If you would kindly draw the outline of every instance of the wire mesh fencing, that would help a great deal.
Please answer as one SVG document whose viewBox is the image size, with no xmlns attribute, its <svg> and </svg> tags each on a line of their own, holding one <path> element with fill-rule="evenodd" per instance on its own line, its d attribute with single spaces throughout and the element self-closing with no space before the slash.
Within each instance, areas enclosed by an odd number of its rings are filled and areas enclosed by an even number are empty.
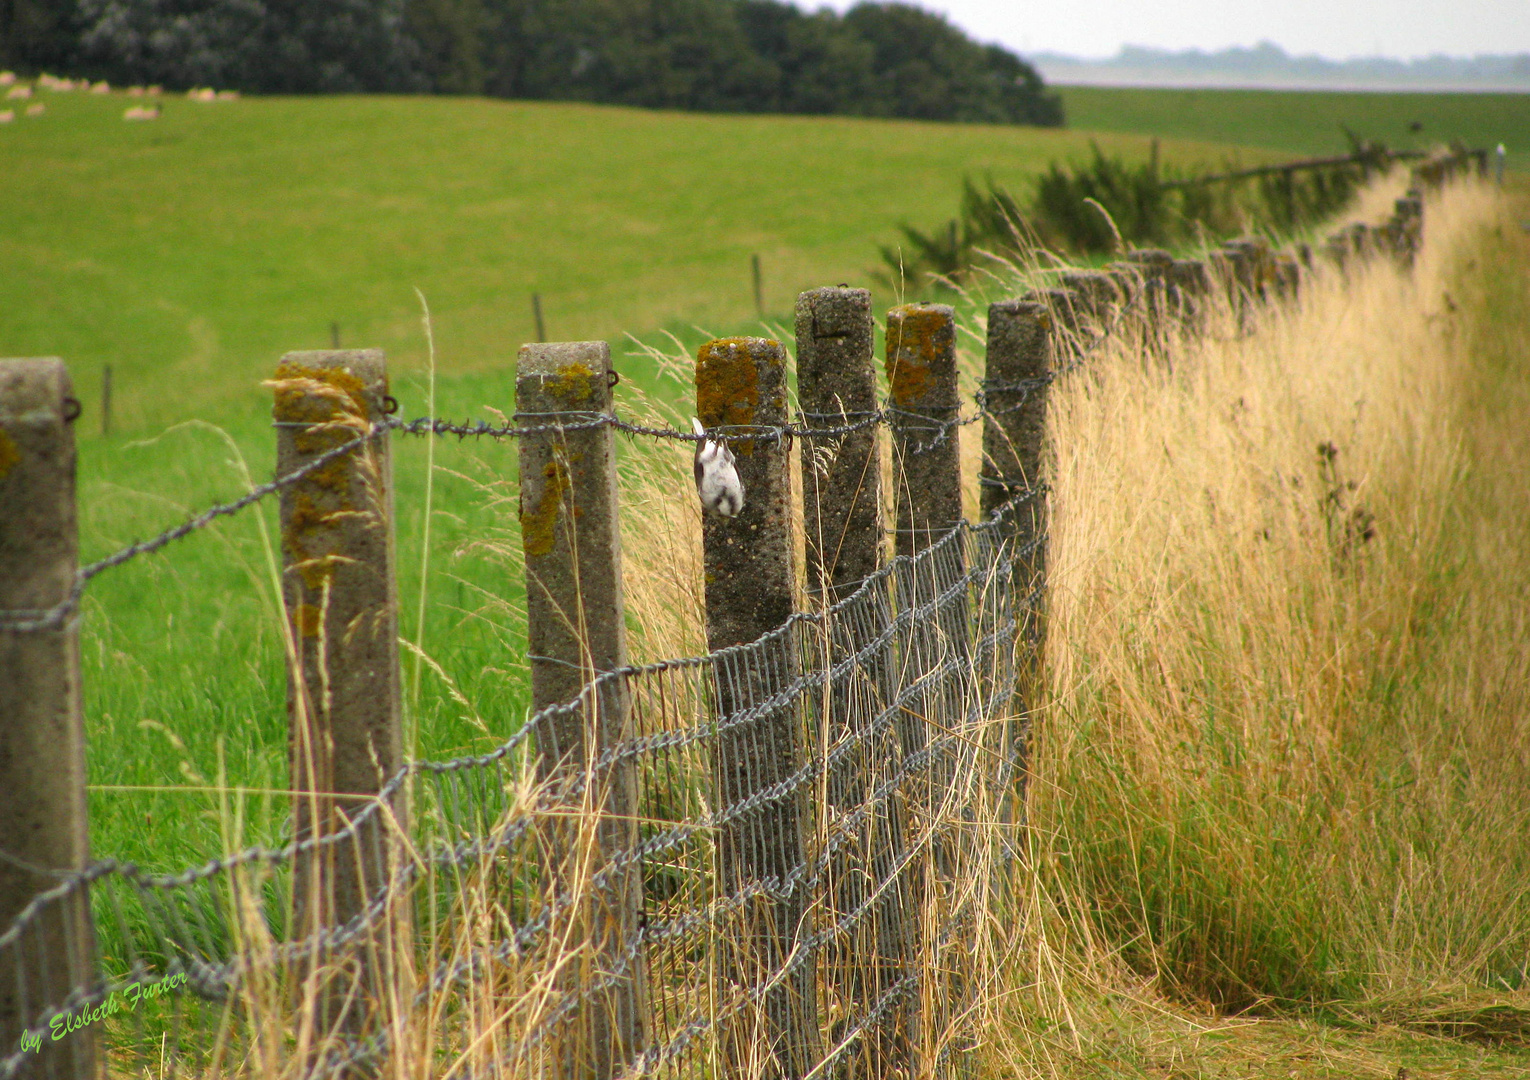
<svg viewBox="0 0 1530 1080">
<path fill-rule="evenodd" d="M 897 559 L 828 611 L 801 614 L 750 645 L 601 675 L 574 701 L 539 713 L 493 754 L 407 766 L 339 832 L 279 849 L 251 849 L 171 877 L 106 860 L 40 894 L 0 938 L 14 965 L 3 976 L 35 1023 L 0 1065 L 0 1076 L 68 1074 L 60 1049 L 77 1028 L 96 1024 L 110 1072 L 355 1075 L 399 1058 L 473 1077 L 558 1074 L 799 1076 L 927 1072 L 961 1057 L 970 1043 L 963 1006 L 980 919 L 1014 852 L 1020 731 L 1011 706 L 1022 612 L 1040 592 L 1018 593 L 1004 513 L 979 526 L 960 525 L 916 557 Z M 299 861 L 322 857 L 384 867 L 360 913 L 340 926 L 306 926 Z M 88 898 L 98 927 L 99 977 L 61 993 L 51 927 Z M 626 736 L 582 764 L 559 747 L 560 722 L 591 723 L 607 708 L 623 710 Z M 777 754 L 796 766 L 782 782 L 763 787 L 739 780 Z M 630 785 L 631 818 L 615 822 L 604 808 L 614 784 Z M 767 733 L 795 732 L 794 746 L 763 746 Z M 798 858 L 740 858 L 750 848 Z M 796 844 L 782 845 L 781 828 L 797 828 Z"/>
</svg>

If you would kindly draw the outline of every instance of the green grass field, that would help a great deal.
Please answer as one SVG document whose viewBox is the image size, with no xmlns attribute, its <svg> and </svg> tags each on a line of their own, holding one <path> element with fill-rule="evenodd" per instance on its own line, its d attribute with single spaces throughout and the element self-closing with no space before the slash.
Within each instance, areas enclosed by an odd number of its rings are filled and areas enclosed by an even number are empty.
<svg viewBox="0 0 1530 1080">
<path fill-rule="evenodd" d="M 1510 168 L 1530 169 L 1530 94 L 1392 93 L 1309 91 L 1105 88 L 1077 86 L 1059 88 L 1070 127 L 1079 130 L 1156 135 L 1169 139 L 1203 140 L 1276 150 L 1287 156 L 1328 155 L 1349 150 L 1343 127 L 1395 149 L 1428 149 L 1436 144 L 1458 140 L 1473 148 L 1506 143 Z M 1417 133 L 1409 129 L 1416 121 L 1423 126 Z"/>
<path fill-rule="evenodd" d="M 750 256 L 761 256 L 767 311 L 787 312 L 801 288 L 842 281 L 863 284 L 900 218 L 922 223 L 954 213 L 964 171 L 1017 185 L 1056 156 L 1085 153 L 1087 137 L 1080 132 L 827 118 L 695 115 L 573 105 L 442 98 L 253 99 L 210 105 L 169 98 L 155 123 L 123 123 L 123 98 L 52 94 L 45 115 L 0 129 L 5 167 L 0 173 L 0 256 L 9 284 L 0 317 L 0 353 L 68 357 L 91 405 L 102 365 L 113 364 L 118 418 L 137 431 L 252 398 L 251 387 L 286 349 L 328 346 L 333 321 L 347 344 L 385 347 L 399 372 L 421 366 L 417 287 L 431 301 L 444 370 L 504 369 L 533 332 L 531 293 L 540 293 L 551 338 L 613 338 L 672 326 L 737 324 L 754 316 Z M 1172 144 L 1167 154 L 1214 160 L 1216 147 Z M 1145 139 L 1107 137 L 1109 149 L 1141 154 Z"/>
</svg>

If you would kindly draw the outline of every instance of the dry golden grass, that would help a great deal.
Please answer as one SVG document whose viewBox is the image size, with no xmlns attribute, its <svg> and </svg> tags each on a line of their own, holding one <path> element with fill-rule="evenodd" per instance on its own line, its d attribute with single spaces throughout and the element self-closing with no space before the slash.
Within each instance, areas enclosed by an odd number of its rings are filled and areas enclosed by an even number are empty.
<svg viewBox="0 0 1530 1080">
<path fill-rule="evenodd" d="M 1008 1075 L 1390 1075 L 1409 1054 L 1439 1057 L 1440 1046 L 1390 1031 L 1364 1045 L 1319 1049 L 1332 1032 L 1312 1022 L 1279 1024 L 1276 1038 L 1311 1061 L 1269 1055 L 1267 1029 L 1206 1012 L 1304 1016 L 1530 1045 L 1530 667 L 1530 580 L 1526 356 L 1530 348 L 1530 253 L 1499 192 L 1462 183 L 1428 199 L 1425 249 L 1411 275 L 1381 260 L 1345 275 L 1331 268 L 1305 283 L 1300 303 L 1265 310 L 1249 334 L 1223 309 L 1202 337 L 1181 343 L 1172 370 L 1111 346 L 1053 392 L 1052 613 L 1047 661 L 1054 699 L 1036 725 L 1024 928 L 1011 938 L 1009 997 L 996 1003 L 990 1030 L 997 1072 Z"/>
</svg>

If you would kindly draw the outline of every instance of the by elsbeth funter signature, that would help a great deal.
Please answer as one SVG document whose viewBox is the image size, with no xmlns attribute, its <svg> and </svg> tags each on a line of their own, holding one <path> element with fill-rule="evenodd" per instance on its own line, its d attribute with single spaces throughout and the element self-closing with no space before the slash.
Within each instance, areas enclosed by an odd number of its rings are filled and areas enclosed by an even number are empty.
<svg viewBox="0 0 1530 1080">
<path fill-rule="evenodd" d="M 133 982 L 119 990 L 111 992 L 105 1000 L 95 1006 L 76 1013 L 65 1013 L 53 1016 L 49 1022 L 51 1041 L 57 1041 L 74 1032 L 124 1010 L 133 1011 L 141 1001 L 155 998 L 183 985 L 186 979 L 185 972 L 179 972 L 152 983 Z M 28 1031 L 22 1033 L 21 1046 L 22 1051 L 39 1051 L 43 1034 L 39 1031 Z"/>
</svg>

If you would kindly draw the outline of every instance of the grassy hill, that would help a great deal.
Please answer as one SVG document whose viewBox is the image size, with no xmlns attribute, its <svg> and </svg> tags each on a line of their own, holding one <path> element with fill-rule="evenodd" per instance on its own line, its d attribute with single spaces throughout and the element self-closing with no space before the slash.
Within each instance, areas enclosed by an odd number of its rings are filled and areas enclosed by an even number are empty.
<svg viewBox="0 0 1530 1080">
<path fill-rule="evenodd" d="M 1071 128 L 1116 133 L 1156 134 L 1165 138 L 1204 140 L 1272 149 L 1287 155 L 1318 155 L 1344 152 L 1348 146 L 1342 127 L 1397 149 L 1426 149 L 1438 143 L 1459 140 L 1473 147 L 1507 145 L 1510 167 L 1530 169 L 1530 94 L 1378 93 L 1323 91 L 1156 89 L 1071 86 L 1059 88 Z M 1416 132 L 1410 129 L 1415 121 L 1423 126 Z"/>
<path fill-rule="evenodd" d="M 350 97 L 249 99 L 208 105 L 170 98 L 157 122 L 123 123 L 124 98 L 45 93 L 47 114 L 1 128 L 0 257 L 10 284 L 0 312 L 0 355 L 60 355 L 69 359 L 91 408 L 100 366 L 113 363 L 118 415 L 130 429 L 174 421 L 215 403 L 244 398 L 285 349 L 328 346 L 333 321 L 346 343 L 384 346 L 398 371 L 419 364 L 423 351 L 416 287 L 432 302 L 443 368 L 452 372 L 509 366 L 519 344 L 534 335 L 530 296 L 540 292 L 549 336 L 556 339 L 615 338 L 671 325 L 729 326 L 754 316 L 750 256 L 761 256 L 767 310 L 784 313 L 802 288 L 842 281 L 862 284 L 899 218 L 923 222 L 953 213 L 963 171 L 1018 185 L 1056 156 L 1084 152 L 1085 134 L 1008 127 L 829 118 L 700 115 L 578 105 L 439 98 Z M 1220 148 L 1174 143 L 1166 153 L 1215 160 Z M 1129 155 L 1145 151 L 1140 136 L 1112 136 L 1106 144 Z"/>
</svg>

